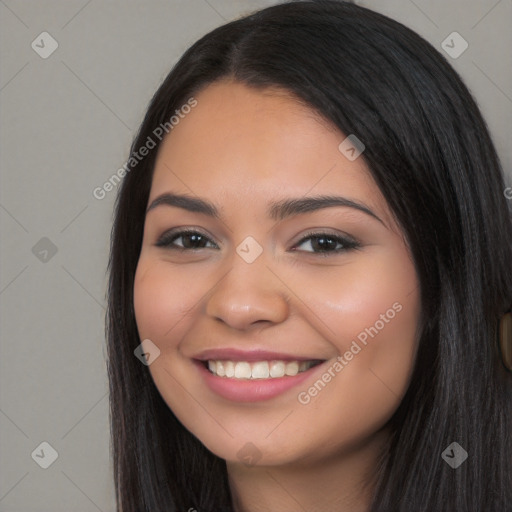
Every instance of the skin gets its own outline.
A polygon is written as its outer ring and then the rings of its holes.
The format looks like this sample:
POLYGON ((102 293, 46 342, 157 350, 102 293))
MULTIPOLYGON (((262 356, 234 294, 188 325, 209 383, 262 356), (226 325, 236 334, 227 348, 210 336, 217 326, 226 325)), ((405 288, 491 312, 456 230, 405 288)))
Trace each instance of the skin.
MULTIPOLYGON (((146 214, 143 243, 134 283, 134 305, 140 340, 149 339, 160 349, 160 356, 148 367, 160 394, 184 426, 215 454, 226 460, 234 502, 238 511, 355 511, 367 511, 372 489, 370 475, 389 434, 385 425, 398 406, 408 386, 417 347, 417 328, 420 314, 419 285, 408 247, 362 157, 350 162, 337 147, 347 136, 287 93, 276 89, 257 90, 227 79, 210 85, 195 96, 199 104, 167 135, 159 149, 148 205, 159 195, 168 191, 207 199, 219 207, 220 219, 162 204, 146 214), (328 360, 307 382, 274 398, 256 403, 233 402, 217 395, 206 386, 191 358, 206 348, 258 348, 328 360), (266 215, 269 200, 310 197, 320 195, 339 195, 363 203, 382 220, 345 205, 325 208, 276 221, 266 215), (325 387, 306 404, 299 403, 296 395, 312 386, 364 330, 372 326, 396 302, 403 308, 379 330, 325 387), (195 228, 210 239, 203 248, 183 252, 155 246, 160 236, 174 227, 195 228), (354 238, 360 242, 361 248, 322 256, 312 244, 319 238, 299 242, 309 230, 354 238), (261 255, 249 265, 234 250, 249 235, 264 249, 261 255), (237 454, 248 441, 254 444, 261 458, 253 465, 245 465, 237 454)), ((184 238, 177 238, 175 244, 183 247, 184 238)))

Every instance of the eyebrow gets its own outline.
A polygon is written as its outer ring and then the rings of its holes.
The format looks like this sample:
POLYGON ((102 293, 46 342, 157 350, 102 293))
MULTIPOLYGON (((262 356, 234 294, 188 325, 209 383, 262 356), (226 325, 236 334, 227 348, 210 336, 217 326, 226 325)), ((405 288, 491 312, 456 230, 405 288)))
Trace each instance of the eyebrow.
MULTIPOLYGON (((360 211, 374 218, 383 224, 385 223, 367 206, 362 203, 340 196, 324 195, 315 197, 299 198, 290 198, 277 201, 273 201, 269 203, 268 216, 273 220, 278 221, 296 215, 314 211, 330 207, 349 207, 360 211)), ((181 208, 191 212, 201 213, 211 217, 220 219, 219 209, 212 203, 203 199, 186 195, 171 193, 164 193, 155 198, 147 209, 146 214, 157 207, 163 205, 171 206, 181 208)))

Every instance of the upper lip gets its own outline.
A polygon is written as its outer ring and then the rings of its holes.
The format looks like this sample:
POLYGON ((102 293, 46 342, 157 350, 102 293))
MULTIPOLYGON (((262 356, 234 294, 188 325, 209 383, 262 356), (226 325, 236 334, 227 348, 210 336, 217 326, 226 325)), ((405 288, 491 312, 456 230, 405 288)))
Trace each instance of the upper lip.
POLYGON ((323 361, 324 359, 316 357, 300 356, 258 349, 248 351, 232 348, 220 348, 218 349, 207 349, 197 354, 192 358, 200 361, 217 360, 245 361, 249 362, 278 360, 283 361, 323 361))

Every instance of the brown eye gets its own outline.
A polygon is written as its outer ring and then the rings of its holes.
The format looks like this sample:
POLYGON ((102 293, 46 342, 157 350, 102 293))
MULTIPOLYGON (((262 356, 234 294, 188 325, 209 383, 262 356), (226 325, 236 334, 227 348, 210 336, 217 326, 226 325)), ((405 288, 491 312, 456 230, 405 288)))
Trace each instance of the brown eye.
POLYGON ((303 252, 312 252, 326 256, 332 254, 336 254, 359 248, 360 244, 355 240, 328 233, 309 233, 301 239, 299 243, 294 246, 293 251, 297 247, 304 244, 305 242, 309 242, 309 247, 313 250, 308 250, 303 252))
POLYGON ((207 244, 211 242, 216 247, 217 247, 215 243, 211 241, 208 237, 200 232, 191 230, 182 230, 182 231, 166 233, 154 244, 158 247, 162 247, 179 250, 195 250, 205 248, 207 244), (176 244, 175 241, 181 239, 181 244, 176 244))

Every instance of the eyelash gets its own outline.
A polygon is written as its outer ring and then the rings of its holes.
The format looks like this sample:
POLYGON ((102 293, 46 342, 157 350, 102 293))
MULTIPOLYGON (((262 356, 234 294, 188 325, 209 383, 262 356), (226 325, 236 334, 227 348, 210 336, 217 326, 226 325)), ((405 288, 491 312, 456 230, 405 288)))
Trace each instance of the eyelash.
MULTIPOLYGON (((326 232, 307 232, 294 246, 292 250, 296 251, 295 247, 299 246, 310 239, 315 238, 327 238, 342 244, 343 248, 330 251, 320 252, 310 251, 302 251, 307 253, 314 254, 325 257, 359 249, 362 245, 354 239, 350 238, 346 238, 326 232)), ((166 233, 159 238, 155 245, 161 247, 182 252, 204 249, 206 247, 201 247, 197 249, 189 249, 174 245, 173 242, 184 235, 199 235, 205 238, 208 242, 212 242, 207 236, 198 230, 186 229, 179 231, 166 233)))

